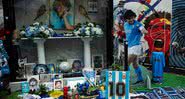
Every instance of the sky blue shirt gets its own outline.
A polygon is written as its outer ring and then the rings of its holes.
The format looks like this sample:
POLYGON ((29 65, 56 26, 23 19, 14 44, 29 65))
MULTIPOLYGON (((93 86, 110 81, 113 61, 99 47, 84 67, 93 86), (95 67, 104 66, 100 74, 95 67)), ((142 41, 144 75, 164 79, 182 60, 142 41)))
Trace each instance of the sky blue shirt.
POLYGON ((152 73, 154 77, 162 77, 163 75, 163 69, 165 66, 165 56, 163 52, 152 52, 152 56, 150 58, 150 62, 152 65, 152 73))
POLYGON ((132 47, 138 45, 140 45, 140 41, 142 36, 142 34, 139 28, 142 27, 142 24, 135 20, 134 19, 134 24, 131 25, 127 22, 124 23, 124 29, 126 34, 126 38, 128 42, 128 47, 132 47))
MULTIPOLYGON (((50 15, 51 13, 50 19, 50 23, 53 27, 53 29, 66 29, 65 25, 64 20, 63 18, 59 17, 55 11, 51 11, 50 15)), ((70 25, 74 24, 73 23, 73 17, 71 15, 67 15, 67 19, 70 25)))

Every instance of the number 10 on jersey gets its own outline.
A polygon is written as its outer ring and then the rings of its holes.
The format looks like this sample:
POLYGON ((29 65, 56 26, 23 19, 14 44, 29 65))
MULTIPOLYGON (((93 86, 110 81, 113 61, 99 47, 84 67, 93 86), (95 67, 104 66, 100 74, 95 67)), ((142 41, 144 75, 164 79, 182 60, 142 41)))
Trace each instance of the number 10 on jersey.
POLYGON ((106 74, 106 99, 129 99, 129 73, 128 71, 124 72, 126 71, 107 71, 106 74))

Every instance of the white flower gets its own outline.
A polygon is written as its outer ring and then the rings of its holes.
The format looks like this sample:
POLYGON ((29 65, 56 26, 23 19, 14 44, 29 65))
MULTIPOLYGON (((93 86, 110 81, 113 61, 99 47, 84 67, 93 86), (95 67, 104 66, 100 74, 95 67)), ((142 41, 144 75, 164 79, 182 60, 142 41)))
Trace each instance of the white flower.
POLYGON ((94 27, 94 24, 92 23, 88 23, 88 26, 94 27))
POLYGON ((89 30, 90 28, 91 27, 86 27, 85 30, 89 30))
POLYGON ((100 35, 103 34, 102 29, 97 29, 96 34, 100 35))
POLYGON ((79 28, 79 31, 83 30, 81 29, 83 28, 79 28))
POLYGON ((86 35, 90 35, 90 31, 88 30, 84 33, 86 33, 86 35))
POLYGON ((39 22, 35 22, 35 23, 32 24, 34 25, 39 25, 39 22))
POLYGON ((97 32, 98 30, 98 28, 94 27, 92 30, 92 31, 97 32))
POLYGON ((44 32, 45 30, 45 29, 42 25, 39 29, 39 31, 44 32))
POLYGON ((50 32, 54 32, 52 28, 48 28, 48 29, 50 32))
POLYGON ((44 32, 46 35, 50 35, 50 31, 49 30, 45 30, 44 32))
POLYGON ((79 33, 80 35, 80 31, 76 31, 73 33, 77 36, 79 33))
POLYGON ((20 34, 23 35, 27 32, 24 31, 21 31, 20 34))
POLYGON ((33 32, 35 29, 35 27, 30 27, 30 32, 33 32))

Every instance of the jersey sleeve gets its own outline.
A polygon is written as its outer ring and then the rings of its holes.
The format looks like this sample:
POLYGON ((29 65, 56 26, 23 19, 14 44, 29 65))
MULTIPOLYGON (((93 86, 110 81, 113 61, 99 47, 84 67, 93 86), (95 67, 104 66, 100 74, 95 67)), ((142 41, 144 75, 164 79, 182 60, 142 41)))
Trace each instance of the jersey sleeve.
POLYGON ((137 26, 140 31, 145 28, 144 27, 140 22, 139 22, 138 21, 137 26))

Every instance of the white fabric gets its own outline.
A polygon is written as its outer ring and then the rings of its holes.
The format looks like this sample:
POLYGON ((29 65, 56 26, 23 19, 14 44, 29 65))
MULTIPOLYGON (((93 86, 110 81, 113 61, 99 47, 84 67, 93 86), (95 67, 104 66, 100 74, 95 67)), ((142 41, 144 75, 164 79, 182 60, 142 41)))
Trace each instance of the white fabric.
POLYGON ((138 55, 138 56, 142 54, 142 46, 141 45, 138 45, 128 48, 128 55, 135 54, 133 55, 138 55))
POLYGON ((141 32, 144 28, 144 26, 140 26, 139 29, 141 32))

